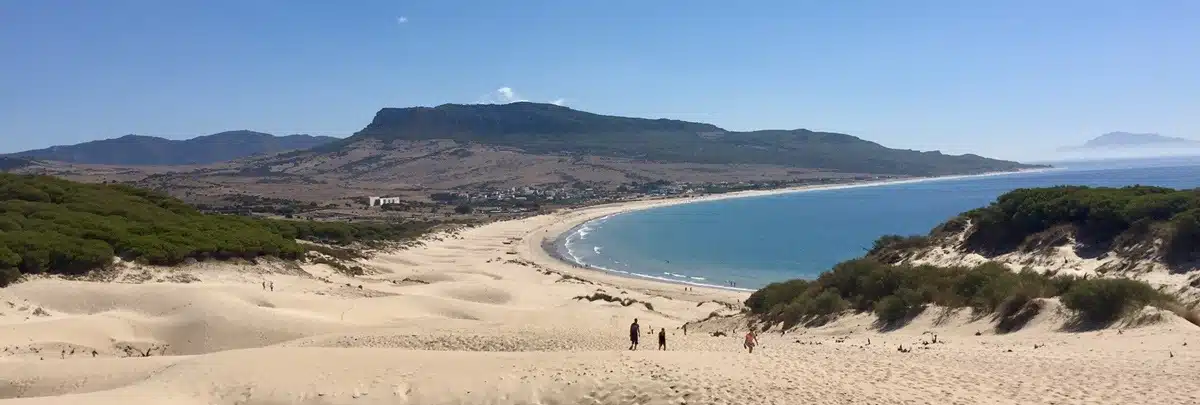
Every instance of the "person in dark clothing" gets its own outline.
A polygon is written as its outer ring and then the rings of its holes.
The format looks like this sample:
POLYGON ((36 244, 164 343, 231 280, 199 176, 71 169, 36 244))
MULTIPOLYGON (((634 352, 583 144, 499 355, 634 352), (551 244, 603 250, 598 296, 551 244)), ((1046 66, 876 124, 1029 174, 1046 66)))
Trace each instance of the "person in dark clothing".
POLYGON ((666 350, 666 339, 665 328, 662 328, 659 333, 658 336, 659 350, 666 350))
POLYGON ((640 328, 637 318, 633 322, 630 327, 630 335, 631 345, 629 350, 636 350, 639 342, 640 328))

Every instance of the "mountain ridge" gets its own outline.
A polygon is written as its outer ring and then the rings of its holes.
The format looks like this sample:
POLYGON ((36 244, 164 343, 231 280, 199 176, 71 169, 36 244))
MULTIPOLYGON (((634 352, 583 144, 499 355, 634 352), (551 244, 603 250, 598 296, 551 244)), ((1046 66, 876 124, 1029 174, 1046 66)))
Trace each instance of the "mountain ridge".
POLYGON ((338 140, 338 138, 300 134, 281 136, 246 130, 228 131, 181 140, 134 134, 70 145, 60 145, 2 155, 6 157, 58 161, 70 163, 133 166, 209 164, 257 155, 270 154, 300 149, 308 149, 338 140))
POLYGON ((506 104, 445 104, 434 107, 382 108, 364 129, 345 139, 315 148, 321 152, 336 152, 351 148, 354 144, 372 140, 386 142, 414 142, 444 139, 464 144, 474 143, 515 148, 537 155, 597 156, 669 163, 731 164, 764 164, 827 169, 848 172, 911 175, 946 175, 1018 170, 1040 166, 987 158, 972 154, 947 155, 940 152, 894 149, 847 134, 800 129, 784 130, 730 131, 711 124, 661 118, 657 119, 602 115, 551 104, 517 102, 506 104))
MULTIPOLYGON (((800 129, 735 132, 710 124, 677 120, 607 116, 550 104, 514 103, 483 105, 445 104, 434 107, 383 108, 365 128, 345 139, 338 139, 307 149, 253 156, 220 156, 230 161, 196 167, 170 167, 146 166, 130 171, 119 165, 106 168, 61 166, 44 161, 26 168, 26 162, 11 162, 21 173, 62 174, 69 178, 132 182, 194 201, 207 201, 233 192, 306 198, 321 201, 368 192, 380 194, 408 193, 417 196, 424 190, 492 190, 529 186, 534 187, 615 190, 624 185, 662 181, 691 184, 735 184, 739 187, 762 187, 766 184, 818 184, 859 179, 977 174, 1045 167, 982 157, 974 154, 947 155, 940 152, 894 149, 847 134, 800 129)), ((126 140, 144 140, 136 136, 126 140)))

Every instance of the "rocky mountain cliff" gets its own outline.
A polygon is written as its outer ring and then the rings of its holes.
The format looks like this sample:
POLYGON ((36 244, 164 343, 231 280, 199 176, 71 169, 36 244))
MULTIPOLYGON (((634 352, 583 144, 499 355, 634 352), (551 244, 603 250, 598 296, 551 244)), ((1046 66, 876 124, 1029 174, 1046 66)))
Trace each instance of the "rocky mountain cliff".
POLYGON ((949 155, 933 152, 893 149, 846 134, 810 131, 805 129, 740 132, 728 131, 714 125, 666 119, 648 119, 600 115, 549 104, 519 102, 510 104, 444 105, 436 107, 389 108, 381 109, 368 126, 350 138, 316 149, 321 152, 336 152, 354 148, 354 144, 369 141, 379 142, 449 140, 462 144, 478 144, 516 149, 533 155, 588 156, 627 159, 660 163, 734 164, 775 165, 846 172, 920 176, 976 173, 1022 169, 1036 166, 972 155, 949 155))

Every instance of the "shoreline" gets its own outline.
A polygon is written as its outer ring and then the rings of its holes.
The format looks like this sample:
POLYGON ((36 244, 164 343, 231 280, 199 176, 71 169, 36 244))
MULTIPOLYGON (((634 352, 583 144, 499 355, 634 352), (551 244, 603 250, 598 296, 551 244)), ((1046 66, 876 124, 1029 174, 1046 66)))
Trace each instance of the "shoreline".
MULTIPOLYGON (((763 197, 797 193, 883 186, 1025 174, 1063 170, 1063 168, 1053 167, 1000 172, 993 172, 968 175, 957 175, 926 177, 799 186, 767 190, 751 190, 700 196, 686 196, 636 200, 604 204, 574 209, 554 213, 573 217, 553 228, 554 232, 542 236, 538 246, 553 263, 592 272, 630 279, 641 280, 675 286, 686 286, 741 293, 750 293, 759 289, 726 286, 672 279, 631 271, 618 271, 588 264, 563 255, 563 250, 569 251, 567 244, 569 237, 589 223, 637 211, 643 211, 685 204, 704 203, 735 199, 763 197)), ((547 265, 552 263, 543 262, 539 264, 547 265)), ((537 234, 536 230, 529 235, 537 234)))

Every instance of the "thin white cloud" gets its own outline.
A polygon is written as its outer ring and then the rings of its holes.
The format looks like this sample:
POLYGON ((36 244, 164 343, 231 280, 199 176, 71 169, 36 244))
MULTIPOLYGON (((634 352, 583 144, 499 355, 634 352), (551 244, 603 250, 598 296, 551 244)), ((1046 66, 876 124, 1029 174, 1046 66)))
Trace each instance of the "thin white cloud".
POLYGON ((493 91, 480 97, 476 104, 506 104, 515 102, 528 101, 521 97, 511 88, 506 86, 493 91))
POLYGON ((496 91, 499 99, 505 102, 509 102, 526 101, 519 97, 512 88, 508 87, 502 87, 496 91))
POLYGON ((397 20, 397 24, 404 24, 408 22, 408 18, 405 16, 399 16, 401 17, 397 17, 396 22, 397 20))
MULTIPOLYGON (((512 88, 504 86, 480 97, 475 104, 507 104, 509 103, 531 101, 524 98, 512 88)), ((562 106, 566 104, 566 99, 562 98, 558 98, 548 102, 552 104, 562 106)))

